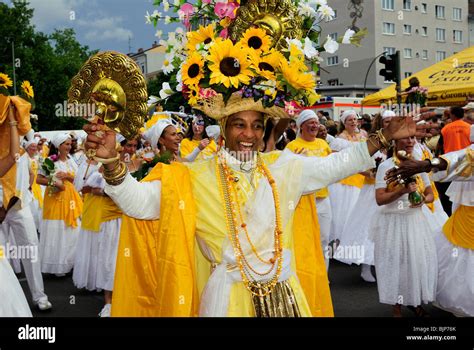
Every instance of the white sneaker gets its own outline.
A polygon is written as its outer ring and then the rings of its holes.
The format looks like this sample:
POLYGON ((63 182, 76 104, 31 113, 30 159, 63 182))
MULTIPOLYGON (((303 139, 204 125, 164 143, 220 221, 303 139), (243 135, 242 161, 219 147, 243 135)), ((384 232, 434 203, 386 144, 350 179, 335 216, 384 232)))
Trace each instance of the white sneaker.
POLYGON ((361 277, 364 281, 372 283, 377 281, 376 280, 371 271, 371 266, 366 264, 362 264, 362 265, 361 277))
POLYGON ((36 303, 38 304, 36 304, 39 309, 39 310, 43 311, 48 310, 52 308, 52 304, 47 299, 45 300, 41 300, 36 303))
POLYGON ((111 317, 111 304, 105 304, 105 305, 99 314, 99 317, 111 317))

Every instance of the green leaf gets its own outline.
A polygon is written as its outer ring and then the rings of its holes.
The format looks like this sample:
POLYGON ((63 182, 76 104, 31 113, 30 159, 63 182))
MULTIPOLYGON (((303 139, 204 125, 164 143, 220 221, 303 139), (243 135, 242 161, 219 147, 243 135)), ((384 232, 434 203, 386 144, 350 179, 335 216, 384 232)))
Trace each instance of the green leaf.
POLYGON ((154 0, 153 5, 156 6, 160 6, 162 4, 163 0, 154 0))

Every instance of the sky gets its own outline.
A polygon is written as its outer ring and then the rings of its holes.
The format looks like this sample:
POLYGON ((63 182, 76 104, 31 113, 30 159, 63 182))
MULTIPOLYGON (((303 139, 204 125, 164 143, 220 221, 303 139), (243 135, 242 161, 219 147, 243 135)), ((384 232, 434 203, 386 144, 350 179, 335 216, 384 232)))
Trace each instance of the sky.
MULTIPOLYGON (((174 28, 163 23, 159 24, 158 28, 154 28, 152 24, 145 24, 146 11, 151 13, 158 8, 153 6, 153 0, 27 0, 34 11, 33 23, 37 30, 49 34, 55 29, 74 28, 78 41, 83 45, 87 45, 90 49, 113 50, 124 53, 135 52, 140 48, 147 49, 151 47, 154 41, 159 41, 155 34, 159 28, 165 33, 174 28)), ((0 0, 0 2, 11 4, 11 0, 0 0)))

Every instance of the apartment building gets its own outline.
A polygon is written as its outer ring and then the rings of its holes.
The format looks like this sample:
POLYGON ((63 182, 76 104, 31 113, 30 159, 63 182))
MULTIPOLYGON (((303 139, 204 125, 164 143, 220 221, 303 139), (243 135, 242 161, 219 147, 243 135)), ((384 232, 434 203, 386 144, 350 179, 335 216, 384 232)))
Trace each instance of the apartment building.
MULTIPOLYGON (((469 5, 473 6, 471 0, 366 0, 361 3, 362 16, 357 21, 358 28, 367 28, 369 32, 362 42, 362 47, 358 48, 351 45, 341 45, 339 50, 334 54, 322 54, 324 61, 321 72, 321 92, 329 95, 359 97, 390 85, 378 73, 384 66, 375 58, 385 52, 391 54, 400 51, 402 79, 407 77, 444 59, 470 46, 471 38, 469 24, 469 5), (368 71, 367 79, 364 90, 365 77, 368 71), (373 61, 373 66, 368 70, 373 61)), ((323 38, 329 35, 335 38, 342 35, 351 24, 350 13, 355 11, 350 5, 351 0, 333 0, 328 3, 336 11, 336 18, 323 24, 323 38)))

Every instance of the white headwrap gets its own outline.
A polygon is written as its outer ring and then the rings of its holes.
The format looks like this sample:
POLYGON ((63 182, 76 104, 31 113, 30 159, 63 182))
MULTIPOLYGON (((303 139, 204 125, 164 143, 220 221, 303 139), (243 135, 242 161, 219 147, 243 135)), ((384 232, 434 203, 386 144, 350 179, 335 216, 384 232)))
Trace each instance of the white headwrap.
POLYGON ((170 120, 166 119, 162 119, 157 122, 149 129, 145 131, 143 135, 145 139, 149 141, 151 143, 151 147, 153 148, 157 148, 158 146, 158 141, 162 134, 165 129, 169 126, 173 126, 172 122, 170 120))
POLYGON ((385 110, 382 114, 382 119, 384 119, 394 117, 396 116, 395 112, 394 112, 390 110, 385 110))
POLYGON ((353 115, 357 116, 357 112, 354 110, 348 110, 344 112, 343 113, 340 118, 340 119, 343 124, 345 124, 346 120, 349 116, 353 115))
POLYGON ((29 141, 25 139, 23 143, 23 147, 26 151, 32 144, 37 144, 40 139, 39 138, 35 138, 30 140, 29 141))
POLYGON ((317 115, 314 111, 309 109, 304 109, 299 115, 296 121, 296 126, 297 124, 298 129, 300 129, 301 125, 305 122, 309 120, 314 119, 319 121, 319 119, 317 115))
POLYGON ((67 140, 71 138, 69 134, 67 133, 59 133, 51 140, 52 144, 57 148, 59 148, 59 146, 67 140))
POLYGON ((219 138, 220 134, 220 127, 217 125, 211 125, 205 128, 206 132, 209 138, 214 138, 212 139, 216 140, 219 138))

